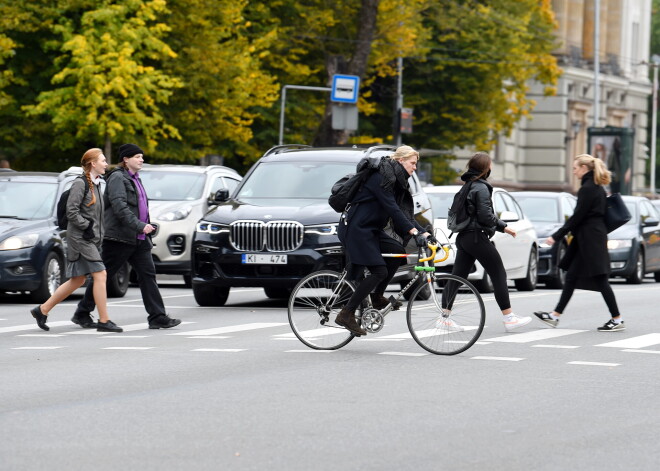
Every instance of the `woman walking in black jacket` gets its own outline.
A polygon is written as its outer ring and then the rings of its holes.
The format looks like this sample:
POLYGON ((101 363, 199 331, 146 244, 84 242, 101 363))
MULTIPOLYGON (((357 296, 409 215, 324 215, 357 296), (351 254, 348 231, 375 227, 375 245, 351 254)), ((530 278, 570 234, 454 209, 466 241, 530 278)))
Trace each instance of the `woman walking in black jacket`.
POLYGON ((603 332, 625 330, 625 326, 618 309, 616 299, 609 283, 610 265, 609 253, 607 247, 607 232, 604 219, 606 208, 606 195, 603 185, 610 184, 611 176, 603 161, 585 153, 574 158, 573 174, 582 181, 577 196, 577 203, 574 213, 561 228, 545 241, 550 245, 563 238, 568 232, 572 232, 573 238, 565 256, 560 262, 559 267, 567 271, 565 283, 558 304, 552 313, 541 311, 534 313, 537 318, 553 328, 557 326, 559 319, 576 288, 598 291, 602 294, 612 318, 597 330, 603 332))
MULTIPOLYGON (((496 301, 503 315, 504 328, 507 332, 517 329, 531 322, 531 317, 518 317, 513 313, 510 302, 507 283, 507 277, 501 257, 490 239, 497 231, 516 237, 516 232, 507 226, 505 222, 497 218, 494 212, 492 204, 492 187, 487 181, 492 169, 492 161, 489 155, 483 152, 476 152, 468 163, 468 170, 460 177, 467 184, 471 184, 467 197, 467 211, 471 218, 467 228, 461 231, 456 238, 457 254, 452 274, 466 279, 469 274, 470 270, 477 259, 490 277, 493 283, 496 301)), ((448 309, 446 322, 450 323, 449 328, 459 331, 464 328, 452 321, 448 309)), ((451 299, 451 295, 443 292, 445 298, 451 299)))
POLYGON ((400 258, 388 258, 386 262, 380 253, 405 253, 404 247, 412 236, 416 237, 417 245, 426 247, 427 239, 430 235, 414 219, 414 208, 408 180, 416 168, 419 155, 411 146, 400 146, 391 157, 382 159, 377 171, 370 175, 351 203, 347 212, 343 213, 339 224, 338 235, 347 252, 352 274, 358 275, 366 266, 369 270, 369 275, 361 281, 353 295, 337 316, 335 322, 357 335, 365 335, 366 331, 359 325, 355 317, 355 312, 363 300, 373 291, 372 304, 377 309, 382 309, 390 303, 384 296, 384 291, 402 262, 400 258))

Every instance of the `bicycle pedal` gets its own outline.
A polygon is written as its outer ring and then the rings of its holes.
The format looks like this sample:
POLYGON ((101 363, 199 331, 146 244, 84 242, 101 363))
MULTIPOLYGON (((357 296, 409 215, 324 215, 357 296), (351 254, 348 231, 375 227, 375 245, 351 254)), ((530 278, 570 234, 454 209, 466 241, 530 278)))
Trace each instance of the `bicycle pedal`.
POLYGON ((395 297, 391 295, 388 299, 389 302, 392 306, 392 310, 394 311, 399 310, 399 309, 402 305, 402 303, 395 298, 395 297))

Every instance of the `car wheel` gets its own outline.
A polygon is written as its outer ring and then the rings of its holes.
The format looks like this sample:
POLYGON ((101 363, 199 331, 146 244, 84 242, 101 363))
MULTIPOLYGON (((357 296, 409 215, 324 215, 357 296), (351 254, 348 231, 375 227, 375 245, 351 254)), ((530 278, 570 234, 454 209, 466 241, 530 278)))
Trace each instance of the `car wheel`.
POLYGON ((538 269, 538 258, 536 248, 532 248, 529 258, 527 274, 525 278, 513 281, 517 290, 522 291, 531 291, 535 289, 537 283, 538 269))
POLYGON ((124 297, 127 291, 129 283, 130 275, 130 265, 127 261, 110 280, 108 278, 106 288, 108 297, 115 298, 120 297, 124 297))
POLYGON ((482 279, 475 282, 474 285, 480 293, 492 293, 494 290, 494 286, 490 277, 485 271, 482 279))
POLYGON ((199 306, 210 307, 215 307, 224 306, 228 298, 230 287, 219 287, 203 285, 194 285, 192 286, 194 297, 199 306))
POLYGON ((641 284, 643 281, 645 269, 644 259, 644 255, 643 251, 640 246, 640 248, 637 254, 636 263, 635 267, 632 274, 627 278, 627 282, 631 284, 641 284))
POLYGON ((292 289, 288 288, 272 287, 265 287, 264 290, 267 297, 271 299, 287 299, 291 296, 292 289))
POLYGON ((63 283, 64 273, 64 263, 56 253, 50 252, 46 258, 42 270, 42 277, 40 287, 29 294, 32 302, 41 304, 47 300, 57 289, 63 283))
MULTIPOLYGON (((420 290, 418 294, 416 299, 421 300, 427 300, 431 298, 431 293, 430 284, 427 283, 427 286, 420 290)), ((404 293, 404 300, 410 301, 412 294, 416 289, 417 285, 418 287, 420 283, 425 283, 426 280, 420 279, 404 293)), ((406 286, 408 282, 401 282, 400 285, 402 289, 406 286)))
POLYGON ((549 288, 562 289, 565 283, 566 275, 566 271, 560 268, 559 264, 561 260, 564 256, 566 252, 567 248, 564 244, 560 244, 557 251, 556 262, 556 275, 552 279, 548 281, 547 285, 549 288))
POLYGON ((185 287, 187 288, 191 288, 192 286, 192 276, 189 274, 185 274, 187 275, 183 275, 183 279, 185 287))

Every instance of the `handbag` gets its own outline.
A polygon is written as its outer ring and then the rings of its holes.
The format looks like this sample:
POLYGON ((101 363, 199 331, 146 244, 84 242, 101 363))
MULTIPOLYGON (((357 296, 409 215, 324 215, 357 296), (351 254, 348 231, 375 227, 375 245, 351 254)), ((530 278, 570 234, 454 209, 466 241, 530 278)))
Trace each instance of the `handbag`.
POLYGON ((605 217, 605 224, 607 229, 607 233, 609 233, 628 222, 632 217, 625 204, 620 194, 621 193, 614 193, 606 198, 607 203, 605 217))

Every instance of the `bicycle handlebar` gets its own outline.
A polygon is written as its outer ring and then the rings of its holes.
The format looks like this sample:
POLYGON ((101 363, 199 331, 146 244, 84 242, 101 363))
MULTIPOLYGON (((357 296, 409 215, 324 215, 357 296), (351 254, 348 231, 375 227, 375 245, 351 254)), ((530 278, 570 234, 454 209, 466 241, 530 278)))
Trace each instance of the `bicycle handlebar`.
POLYGON ((433 260, 432 262, 433 264, 445 261, 449 256, 449 246, 442 246, 441 248, 445 253, 443 258, 434 259, 439 246, 432 244, 427 244, 432 253, 430 257, 424 258, 420 258, 418 262, 424 262, 433 260))

